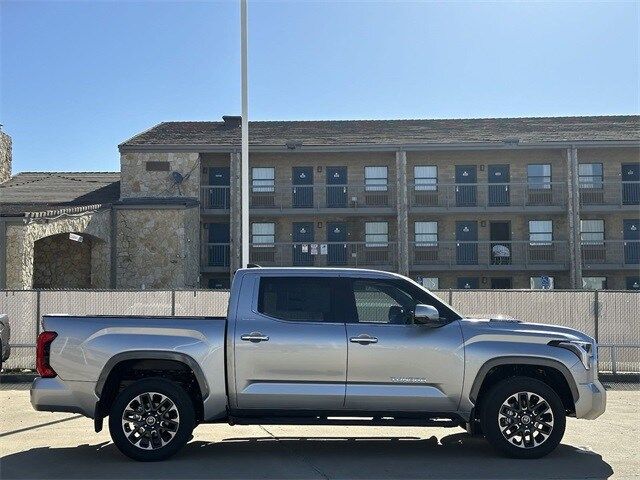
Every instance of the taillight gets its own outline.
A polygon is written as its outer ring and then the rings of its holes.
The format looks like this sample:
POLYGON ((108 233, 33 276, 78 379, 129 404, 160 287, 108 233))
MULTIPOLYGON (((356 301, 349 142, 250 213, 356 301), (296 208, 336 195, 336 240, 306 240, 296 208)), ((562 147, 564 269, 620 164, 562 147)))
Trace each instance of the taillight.
POLYGON ((38 336, 36 346, 36 369, 39 375, 43 378, 52 378, 57 376, 57 374, 53 368, 49 365, 50 355, 50 346, 52 342, 57 336, 57 332, 45 331, 38 336))

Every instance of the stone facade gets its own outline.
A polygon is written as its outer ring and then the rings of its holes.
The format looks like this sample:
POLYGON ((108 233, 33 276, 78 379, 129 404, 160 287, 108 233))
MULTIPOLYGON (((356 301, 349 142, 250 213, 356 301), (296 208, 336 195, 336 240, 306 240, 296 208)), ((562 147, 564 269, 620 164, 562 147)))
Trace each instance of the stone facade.
POLYGON ((117 242, 118 248, 116 269, 117 287, 123 289, 195 288, 198 284, 199 258, 199 208, 159 208, 121 209, 117 211, 117 242))
POLYGON ((200 165, 198 153, 123 153, 121 157, 121 198, 168 197, 185 197, 200 198, 200 165), (179 173, 183 179, 178 185, 173 178, 173 173, 179 173))
POLYGON ((59 234, 43 238, 35 242, 34 249, 34 258, 33 287, 39 289, 72 288, 84 289, 91 288, 91 259, 92 241, 89 236, 81 242, 70 240, 68 234, 59 234))
POLYGON ((11 137, 5 133, 0 131, 0 184, 6 181, 11 177, 12 157, 12 144, 11 137))

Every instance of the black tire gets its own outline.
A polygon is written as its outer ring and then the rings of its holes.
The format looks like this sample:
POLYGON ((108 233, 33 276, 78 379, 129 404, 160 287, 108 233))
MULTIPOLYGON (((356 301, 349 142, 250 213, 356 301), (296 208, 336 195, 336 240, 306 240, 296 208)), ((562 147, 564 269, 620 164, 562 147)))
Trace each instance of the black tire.
POLYGON ((160 378, 148 378, 137 381, 118 394, 109 413, 109 428, 112 440, 121 452, 132 459, 140 461, 156 461, 163 460, 177 453, 190 439, 195 423, 195 414, 192 400, 182 387, 171 381, 160 378), (142 417, 139 421, 128 420, 124 420, 125 409, 129 414, 133 413, 142 417), (150 398, 144 405, 137 401, 141 398, 150 398), (125 428, 129 429, 132 425, 136 426, 126 434, 125 428), (132 409, 131 405, 141 405, 136 409, 132 409), (153 424, 147 419, 154 417, 153 424), (163 395, 173 406, 166 402, 163 395), (152 447, 147 450, 142 446, 152 447), (144 396, 153 393, 157 395, 144 396), (141 428, 145 430, 140 434, 141 428))
POLYGON ((551 387, 543 382, 529 377, 513 377, 504 380, 491 387, 481 400, 480 418, 483 432, 490 444, 499 452, 513 458, 533 459, 543 457, 555 449, 563 437, 566 424, 566 413, 561 399, 551 387))

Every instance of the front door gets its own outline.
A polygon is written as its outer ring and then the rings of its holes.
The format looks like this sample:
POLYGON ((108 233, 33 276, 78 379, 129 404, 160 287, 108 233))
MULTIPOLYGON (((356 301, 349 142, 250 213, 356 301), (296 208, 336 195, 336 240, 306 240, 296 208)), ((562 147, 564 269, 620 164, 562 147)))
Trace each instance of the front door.
POLYGON ((623 204, 630 205, 640 205, 640 163, 621 164, 622 192, 623 204))
POLYGON ((329 222, 327 225, 327 230, 328 252, 327 264, 332 266, 345 265, 347 264, 348 245, 347 244, 347 224, 343 222, 329 222))
POLYGON ((237 322, 231 334, 234 340, 236 398, 230 398, 232 407, 244 410, 276 410, 283 412, 294 410, 338 410, 344 407, 347 345, 344 320, 338 310, 345 293, 336 288, 334 278, 294 276, 271 276, 267 273, 260 276, 245 277, 244 282, 254 282, 246 287, 247 292, 258 291, 254 299, 239 303, 236 314, 237 322))
POLYGON ((208 202, 210 204, 205 206, 214 209, 226 209, 230 208, 230 167, 209 167, 209 184, 212 188, 209 189, 208 202))
POLYGON ((422 289, 402 279, 353 279, 346 279, 344 288, 351 298, 345 303, 347 322, 348 357, 346 399, 345 405, 348 410, 387 412, 450 412, 456 410, 460 396, 464 367, 463 340, 456 316, 446 306, 422 289), (452 321, 440 328, 431 328, 413 323, 413 310, 416 304, 434 305, 439 310, 441 317, 452 321))
POLYGON ((230 250, 230 223, 208 223, 208 266, 229 266, 230 250))
POLYGON ((455 189, 456 195, 456 206, 460 207, 467 206, 476 206, 477 198, 477 173, 475 165, 455 165, 455 179, 456 185, 455 189))
POLYGON ((479 289, 479 279, 476 277, 457 277, 457 289, 479 289))
POLYGON ((326 190, 327 199, 327 207, 332 208, 343 208, 347 206, 347 167, 326 167, 327 191, 326 190))
POLYGON ((477 222, 475 221, 456 221, 456 262, 460 265, 473 265, 478 263, 477 222))
POLYGON ((491 253, 490 251, 492 265, 510 265, 512 261, 511 229, 510 222, 506 221, 507 222, 490 222, 490 227, 491 253))
POLYGON ((629 277, 626 277, 626 289, 629 290, 640 290, 640 276, 633 276, 629 277))
POLYGON ((292 180, 293 184, 292 191, 292 206, 295 208, 313 208, 313 167, 292 167, 292 180))
POLYGON ((640 263, 640 220, 636 219, 628 220, 623 220, 624 249, 625 264, 636 264, 640 263))
POLYGON ((313 244, 314 238, 314 226, 313 222, 297 222, 293 224, 293 230, 292 235, 294 244, 293 247, 293 266, 312 266, 314 263, 314 259, 318 252, 313 252, 313 248, 317 250, 318 246, 313 244))
POLYGON ((506 206, 510 205, 510 170, 509 165, 488 165, 488 179, 489 183, 488 198, 488 206, 506 206))

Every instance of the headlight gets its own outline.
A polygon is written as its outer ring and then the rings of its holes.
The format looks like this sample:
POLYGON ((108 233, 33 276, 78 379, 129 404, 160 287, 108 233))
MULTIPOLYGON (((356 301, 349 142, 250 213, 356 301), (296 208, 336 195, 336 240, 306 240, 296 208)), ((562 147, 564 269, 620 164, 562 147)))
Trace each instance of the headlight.
POLYGON ((595 355, 595 348, 593 344, 589 342, 579 341, 575 340, 569 341, 556 340, 549 343, 549 345, 566 349, 574 353, 580 360, 587 371, 590 367, 591 358, 595 355))

